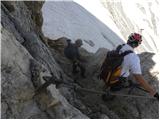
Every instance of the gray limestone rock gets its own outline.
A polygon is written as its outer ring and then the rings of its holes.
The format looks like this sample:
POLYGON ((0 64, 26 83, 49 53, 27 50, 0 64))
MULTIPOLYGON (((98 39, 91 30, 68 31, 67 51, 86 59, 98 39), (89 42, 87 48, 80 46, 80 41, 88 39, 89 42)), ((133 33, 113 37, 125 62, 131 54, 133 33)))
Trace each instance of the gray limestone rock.
MULTIPOLYGON (((100 94, 93 94, 74 90, 67 85, 83 87, 97 91, 101 91, 104 85, 103 81, 100 81, 97 76, 99 73, 100 67, 108 50, 106 49, 100 49, 94 54, 90 53, 83 49, 80 49, 80 53, 87 59, 87 63, 85 65, 87 69, 87 78, 83 79, 78 75, 72 75, 72 63, 63 56, 63 48, 57 48, 65 45, 60 44, 64 42, 58 42, 58 38, 56 42, 47 42, 53 44, 46 46, 42 41, 43 37, 40 29, 43 21, 41 14, 39 11, 42 6, 43 2, 38 3, 32 2, 37 5, 34 10, 34 5, 30 6, 30 3, 19 1, 2 2, 2 10, 1 14, 2 18, 2 27, 1 31, 2 37, 2 49, 1 80, 2 87, 1 102, 1 118, 33 118, 31 119, 37 118, 41 119, 44 118, 56 118, 65 119, 65 118, 72 119, 70 118, 78 119, 97 118, 105 119, 112 118, 116 119, 121 118, 159 118, 158 110, 159 111, 158 107, 159 103, 155 100, 148 100, 136 99, 125 97, 116 97, 111 101, 103 101, 100 94), (35 95, 35 91, 43 84, 45 83, 44 76, 53 76, 64 83, 57 87, 53 84, 49 85, 45 90, 35 95), (58 46, 54 45, 57 41, 58 46), (39 20, 36 19, 38 16, 39 20)), ((142 66, 144 77, 158 91, 159 88, 158 83, 158 78, 149 71, 155 64, 151 58, 155 55, 151 53, 141 53, 140 57, 142 61, 142 66)), ((133 94, 148 95, 139 90, 134 89, 133 94)), ((124 90, 119 93, 128 92, 124 90)))
POLYGON ((29 66, 29 59, 33 59, 31 56, 23 46, 17 41, 16 40, 15 36, 4 28, 2 28, 2 53, 3 51, 2 58, 2 85, 2 112, 2 118, 45 118, 47 117, 45 113, 44 112, 40 110, 35 101, 32 100, 32 95, 34 91, 34 89, 33 85, 31 81, 31 76, 29 66))
POLYGON ((42 42, 34 28, 34 23, 31 18, 30 12, 22 1, 18 2, 9 2, 5 4, 5 8, 2 11, 2 27, 1 31, 2 37, 2 65, 1 69, 2 73, 2 95, 1 99, 2 107, 2 118, 25 118, 23 119, 30 118, 75 118, 89 118, 83 114, 77 109, 72 106, 68 102, 59 92, 54 85, 48 86, 47 90, 36 96, 33 96, 35 91, 38 86, 44 83, 43 76, 51 76, 51 73, 58 78, 60 78, 60 74, 59 71, 63 71, 61 69, 52 56, 50 52, 46 46, 42 42), (37 69, 35 66, 34 72, 36 77, 33 78, 33 71, 31 71, 31 61, 37 62, 37 69), (26 34, 24 33, 33 31, 33 34, 26 34), (4 11, 8 9, 8 12, 4 11), (26 44, 26 47, 22 46, 26 44))

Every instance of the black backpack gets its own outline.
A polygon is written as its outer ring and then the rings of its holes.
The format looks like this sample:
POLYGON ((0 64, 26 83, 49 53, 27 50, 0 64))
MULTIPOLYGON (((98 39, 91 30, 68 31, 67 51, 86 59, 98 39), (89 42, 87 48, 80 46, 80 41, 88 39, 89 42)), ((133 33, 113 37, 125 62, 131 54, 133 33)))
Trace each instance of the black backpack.
POLYGON ((107 86, 111 86, 119 81, 118 79, 121 75, 121 69, 122 69, 121 65, 123 61, 125 55, 128 55, 129 53, 133 53, 133 51, 129 50, 122 53, 119 53, 120 49, 126 44, 121 44, 123 45, 119 45, 116 49, 117 50, 113 50, 108 52, 104 61, 101 67, 101 71, 99 76, 101 80, 102 79, 103 79, 107 86))
POLYGON ((67 41, 68 45, 64 48, 64 54, 68 59, 73 60, 78 58, 79 54, 78 48, 72 43, 71 42, 70 40, 67 41))

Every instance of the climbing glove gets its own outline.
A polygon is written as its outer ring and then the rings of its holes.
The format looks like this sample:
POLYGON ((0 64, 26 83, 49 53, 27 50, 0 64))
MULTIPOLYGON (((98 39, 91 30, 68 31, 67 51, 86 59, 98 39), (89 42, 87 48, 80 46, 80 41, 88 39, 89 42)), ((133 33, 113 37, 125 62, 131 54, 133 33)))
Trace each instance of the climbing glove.
POLYGON ((159 93, 157 92, 154 96, 158 101, 159 99, 159 93))

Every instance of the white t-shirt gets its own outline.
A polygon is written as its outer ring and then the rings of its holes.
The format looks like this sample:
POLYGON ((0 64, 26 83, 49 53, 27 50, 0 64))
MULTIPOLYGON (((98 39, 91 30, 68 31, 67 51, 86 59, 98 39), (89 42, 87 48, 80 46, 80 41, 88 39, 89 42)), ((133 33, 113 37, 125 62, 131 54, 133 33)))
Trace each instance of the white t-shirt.
POLYGON ((124 56, 124 61, 122 63, 122 67, 121 76, 124 77, 128 77, 130 75, 130 71, 132 74, 142 74, 141 69, 140 61, 139 57, 134 51, 132 47, 127 44, 126 44, 120 49, 120 53, 130 50, 134 52, 132 53, 127 54, 129 55, 124 56))

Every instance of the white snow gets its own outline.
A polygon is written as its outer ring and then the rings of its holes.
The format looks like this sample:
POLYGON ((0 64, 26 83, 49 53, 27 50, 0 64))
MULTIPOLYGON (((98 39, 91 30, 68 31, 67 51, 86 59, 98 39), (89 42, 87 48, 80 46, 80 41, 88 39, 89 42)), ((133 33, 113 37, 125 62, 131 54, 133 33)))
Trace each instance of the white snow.
MULTIPOLYGON (((85 7, 88 8, 85 4, 82 8, 82 4, 84 4, 84 0, 83 2, 78 3, 79 1, 76 3, 72 1, 68 2, 60 1, 61 2, 49 1, 45 2, 45 3, 42 8, 44 21, 42 29, 45 35, 52 39, 55 39, 64 36, 70 38, 74 41, 79 38, 83 40, 91 41, 96 45, 92 46, 91 46, 85 42, 84 43, 83 47, 87 49, 88 51, 92 52, 96 52, 100 47, 104 47, 110 49, 114 47, 118 44, 122 43, 122 36, 113 21, 108 17, 107 12, 106 13, 104 12, 108 10, 102 9, 100 2, 99 3, 100 7, 96 8, 96 4, 94 4, 90 5, 90 11, 86 11, 85 7), (105 20, 101 19, 100 21, 97 16, 93 14, 94 12, 93 8, 98 10, 103 11, 104 14, 99 16, 102 18, 106 16, 105 20), (105 22, 107 23, 107 21, 109 25, 106 25, 105 22)), ((89 3, 89 0, 85 2, 89 3)))
POLYGON ((151 48, 145 46, 145 44, 141 44, 145 47, 146 51, 160 51, 155 47, 155 43, 157 47, 160 46, 160 37, 159 33, 160 27, 159 15, 160 11, 160 5, 157 4, 155 0, 150 1, 152 0, 144 1, 145 0, 139 1, 126 1, 122 0, 122 3, 123 9, 125 12, 125 14, 128 18, 133 23, 135 27, 135 31, 139 32, 139 29, 142 28, 144 29, 143 34, 144 37, 147 42, 151 47, 153 49, 149 49, 151 48))

